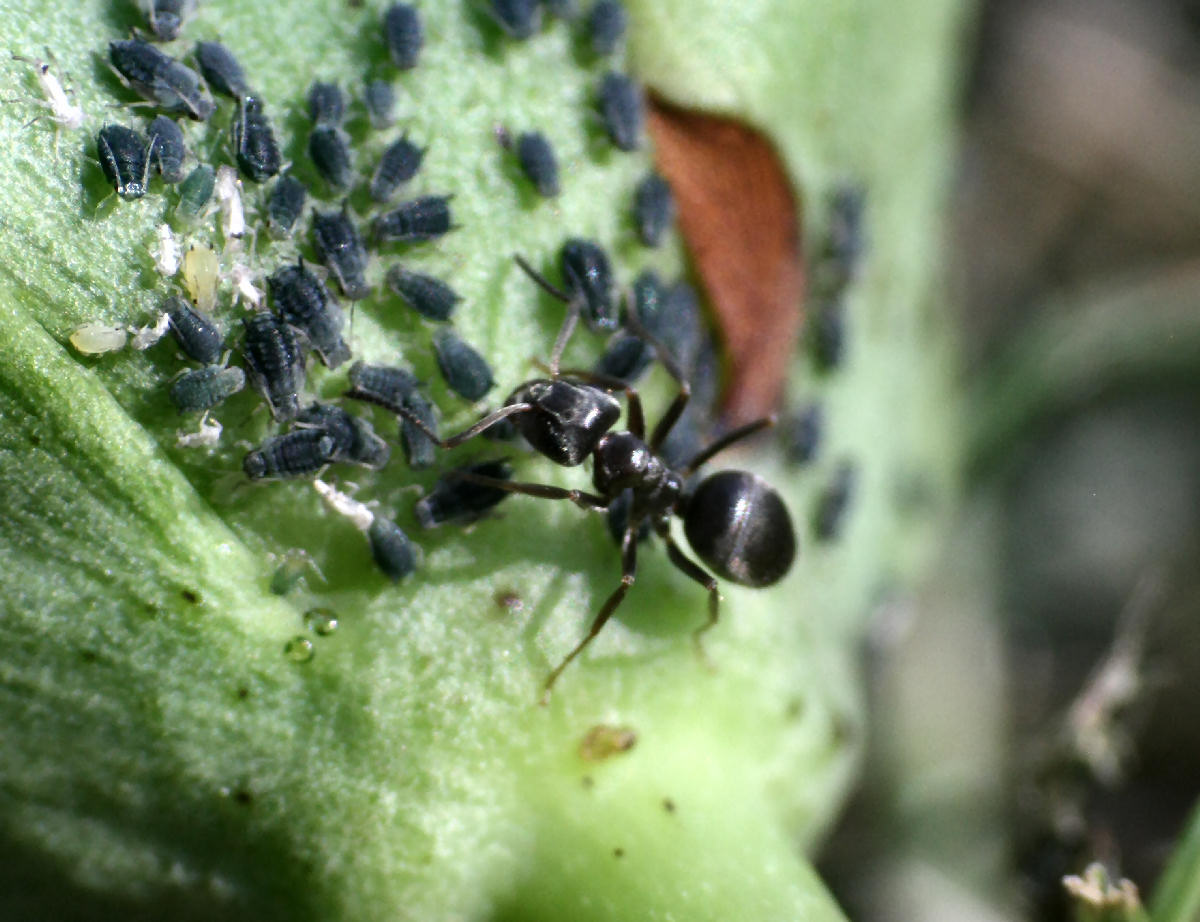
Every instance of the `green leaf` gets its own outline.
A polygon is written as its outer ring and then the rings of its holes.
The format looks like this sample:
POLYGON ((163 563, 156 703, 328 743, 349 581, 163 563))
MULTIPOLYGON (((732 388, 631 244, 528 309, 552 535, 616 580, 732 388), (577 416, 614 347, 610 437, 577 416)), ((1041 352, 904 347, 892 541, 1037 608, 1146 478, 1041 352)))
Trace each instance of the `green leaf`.
MULTIPOLYGON (((954 403, 947 399, 951 351, 933 253, 947 157, 956 2, 941 1, 745 4, 738 22, 725 4, 632 3, 631 53, 639 73, 679 99, 740 113, 772 133, 815 216, 828 182, 846 172, 869 187, 872 251, 864 278, 849 294, 854 344, 844 373, 819 382, 798 354, 792 396, 821 394, 833 424, 826 455, 799 475, 768 454, 736 457, 782 486, 806 546, 788 581, 766 592, 724 586, 723 620, 707 642, 712 672, 691 653, 690 632, 704 616, 704 593, 649 546, 622 612, 564 677, 549 708, 534 705, 547 672, 576 641, 618 577, 617 556, 601 520, 564 505, 516 499, 468 532, 416 533, 411 501, 436 472, 411 473, 399 460, 379 475, 346 475, 424 545, 424 568, 397 587, 375 571, 360 533, 324 510, 306 483, 243 484, 239 458, 271 428, 255 396, 243 393, 217 411, 227 429, 216 451, 181 450, 164 384, 182 367, 170 343, 87 359, 67 344, 81 323, 147 324, 168 287, 155 273, 147 251, 176 194, 157 187, 142 201, 107 203, 93 143, 101 123, 142 119, 110 104, 133 99, 105 69, 106 44, 140 22, 132 4, 16 0, 0 23, 4 47, 31 57, 50 47, 89 116, 85 130, 56 137, 27 101, 0 109, 0 516, 0 895, 4 917, 305 918, 840 919, 840 914, 798 852, 827 827, 854 772, 862 719, 854 650, 879 587, 916 571, 946 515, 956 462, 954 403), (820 490, 843 456, 861 464, 861 492, 841 543, 811 548, 807 526, 820 490), (281 554, 304 548, 325 574, 283 598, 268 591, 281 554), (600 723, 633 727, 636 747, 598 763, 578 755, 588 729, 600 723), (339 630, 322 638, 307 629, 303 613, 317 605, 337 612, 339 630), (307 663, 284 655, 298 635, 314 645, 307 663), (915 40, 901 49, 895 25, 915 40)), ((465 299, 457 329, 496 364, 499 397, 528 376, 552 343, 562 307, 537 295, 509 258, 515 251, 547 264, 566 235, 592 236, 613 250, 625 281, 649 263, 668 276, 683 267, 678 242, 661 255, 638 248, 625 213, 650 157, 610 151, 589 112, 592 88, 606 65, 586 59, 568 25, 555 21, 530 43, 510 43, 474 4, 426 3, 428 48, 418 69, 397 79, 404 130, 431 149, 413 192, 453 192, 457 233, 406 255, 413 266, 451 279, 465 299), (564 195, 550 204, 535 201, 492 136, 497 124, 545 131, 564 162, 564 195)), ((171 53, 218 36, 237 52, 305 180, 303 93, 316 76, 352 87, 385 68, 375 12, 328 0, 269 6, 205 1, 171 53)), ((407 360, 429 381, 449 432, 476 415, 440 385, 428 348, 430 332, 381 295, 357 307, 351 345, 368 360, 407 360)), ((242 253, 222 245, 211 218, 185 238, 221 250, 223 270, 241 259, 268 271, 296 251, 264 240, 242 253)), ((228 162, 228 101, 209 124, 184 127, 203 160, 228 162)), ((583 486, 583 474, 521 458, 520 477, 583 486)), ((350 125, 363 170, 390 138, 350 125)), ((313 369, 309 384, 322 396, 341 392, 345 373, 313 369)), ((568 359, 590 363, 598 342, 578 335, 568 359)), ((29 67, 13 60, 10 82, 37 93, 29 67)), ((669 384, 661 375, 646 390, 654 411, 664 406, 669 384)))

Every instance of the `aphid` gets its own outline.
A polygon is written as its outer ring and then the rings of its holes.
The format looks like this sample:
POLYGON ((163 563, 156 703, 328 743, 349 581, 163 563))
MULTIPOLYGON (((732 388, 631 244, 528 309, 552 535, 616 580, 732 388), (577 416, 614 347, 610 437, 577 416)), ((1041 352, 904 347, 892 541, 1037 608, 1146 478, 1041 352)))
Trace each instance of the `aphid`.
POLYGON ((169 389, 170 397, 180 413, 196 412, 209 410, 244 388, 245 376, 241 368, 209 365, 202 368, 187 371, 174 381, 169 389))
POLYGON ((377 130, 389 127, 394 123, 395 92, 390 81, 378 79, 367 82, 364 91, 364 103, 371 126, 377 130))
POLYGON ((316 125, 339 126, 344 119, 346 103, 344 94, 338 84, 314 81, 309 89, 307 100, 309 116, 316 125))
POLYGON ((157 343, 166 333, 170 327, 170 319, 166 313, 160 313, 153 324, 128 329, 131 335, 130 344, 135 350, 144 351, 157 343))
POLYGON ((191 221, 198 217, 207 206, 215 187, 215 172, 209 164, 198 164, 180 185, 180 197, 176 207, 176 213, 186 220, 191 221))
POLYGON ((629 384, 635 383, 643 374, 655 357, 654 347, 635 335, 623 332, 618 334, 612 339, 596 364, 594 369, 597 374, 629 384))
POLYGON ((652 270, 645 270, 634 282, 634 304, 639 324, 665 347, 686 378, 690 382, 703 341, 704 332, 699 304, 695 291, 689 284, 681 281, 664 290, 658 277, 652 270))
POLYGON ((217 419, 211 419, 206 412, 200 419, 198 430, 194 432, 188 432, 178 431, 176 443, 179 448, 195 448, 199 447, 208 448, 215 447, 219 442, 223 427, 217 419))
POLYGON ((267 438, 258 449, 247 453, 243 462, 243 470, 249 478, 254 480, 302 477, 315 473, 332 462, 335 449, 334 439, 322 429, 306 429, 300 428, 284 434, 267 438))
POLYGON ((336 368, 350 357, 350 350, 340 335, 345 322, 341 309, 331 297, 323 282, 305 268, 302 262, 294 266, 284 266, 267 278, 268 287, 276 309, 282 320, 304 333, 324 364, 331 368, 336 368))
POLYGON ((857 468, 849 462, 843 462, 838 466, 831 480, 823 490, 818 500, 813 521, 815 537, 822 542, 834 540, 840 536, 845 523, 847 512, 857 484, 857 468))
POLYGON ((373 232, 377 242, 412 242, 434 240, 453 229, 449 202, 453 196, 425 196, 405 202, 398 207, 377 217, 373 224, 373 232))
POLYGON ((170 112, 182 112, 194 120, 206 120, 214 111, 215 105, 204 89, 203 81, 194 71, 168 56, 154 46, 138 39, 110 42, 110 60, 113 67, 129 86, 146 100, 170 112))
POLYGON ((402 137, 387 147, 381 156, 380 161, 370 183, 370 195, 374 201, 383 202, 389 200, 398 187, 411 180, 419 170, 426 150, 409 141, 406 137, 402 137))
POLYGON ((819 306, 812 318, 811 344, 816 365, 821 371, 828 371, 838 368, 843 362, 845 351, 846 329, 846 312, 841 298, 835 298, 819 306))
POLYGON ((719 452, 773 424, 773 419, 762 419, 733 430, 680 464, 670 462, 660 448, 687 408, 690 393, 679 372, 666 355, 659 358, 681 387, 677 396, 647 439, 641 401, 634 388, 624 387, 627 403, 626 430, 613 430, 621 414, 620 404, 608 391, 616 382, 589 375, 534 379, 519 386, 502 406, 459 434, 437 442, 445 450, 466 442, 502 419, 510 419, 535 451, 561 466, 571 467, 591 457, 594 493, 537 483, 518 483, 471 474, 470 480, 479 485, 549 499, 568 500, 585 509, 607 510, 628 490, 633 491, 621 544, 622 578, 594 618, 586 635, 549 674, 544 687, 547 695, 565 668, 587 647, 611 617, 635 581, 639 529, 646 520, 665 544, 670 562, 706 589, 709 599, 708 620, 695 632, 696 639, 716 623, 719 611, 718 581, 684 553, 671 536, 671 517, 680 516, 690 545, 703 564, 716 574, 745 586, 762 587, 777 582, 790 570, 797 546, 790 516, 778 493, 756 475, 741 471, 722 471, 703 478, 693 490, 684 489, 692 474, 719 452))
POLYGON ((307 196, 307 190, 301 181, 289 172, 279 177, 273 185, 267 201, 267 211, 269 227, 273 237, 280 238, 290 235, 293 227, 303 211, 307 196))
POLYGON ((541 196, 548 198, 556 197, 560 192, 559 169, 557 160, 549 141, 539 132, 528 132, 519 135, 516 145, 516 154, 522 170, 541 196))
POLYGON ((481 399, 495 384, 490 366, 482 356, 450 330, 441 329, 434 338, 434 349, 439 370, 450 389, 464 398, 472 401, 481 399))
POLYGON ((634 197, 634 218, 639 238, 643 244, 649 247, 657 247, 674 219, 675 205, 671 188, 663 177, 655 172, 651 172, 636 187, 634 197))
POLYGON ((550 14, 564 20, 574 20, 578 15, 578 8, 576 0, 543 0, 543 4, 550 14))
POLYGON ((502 459, 470 465, 447 472, 435 484, 431 491, 416 503, 414 510, 419 523, 426 529, 432 529, 449 523, 466 524, 476 521, 508 496, 508 492, 493 485, 480 483, 468 478, 482 477, 492 481, 510 481, 512 474, 511 467, 502 459))
POLYGON ((613 54, 624 35, 627 27, 627 14, 620 0, 597 0, 590 12, 588 19, 588 31, 592 50, 596 55, 605 56, 613 54))
MULTIPOLYGON (((400 368, 367 365, 359 361, 352 366, 349 373, 351 389, 346 393, 347 397, 377 404, 396 413, 403 410, 415 418, 428 430, 436 434, 437 422, 433 407, 418 391, 418 380, 409 372, 400 368)), ((411 469, 421 469, 429 467, 435 459, 435 445, 423 431, 406 417, 402 417, 400 431, 402 449, 411 469)))
POLYGON ((170 278, 178 272, 182 262, 182 253, 180 245, 171 228, 168 224, 164 223, 157 226, 155 240, 150 252, 153 258, 156 271, 165 277, 170 278))
POLYGON ((431 276, 411 271, 400 265, 395 265, 388 270, 385 281, 387 286, 420 315, 431 320, 441 322, 449 320, 461 298, 448 284, 431 276))
POLYGON ((127 339, 127 332, 124 327, 98 323, 87 323, 74 330, 69 337, 72 346, 83 355, 96 355, 120 350, 125 346, 127 339))
POLYGON ((260 311, 243 320, 245 335, 243 350, 247 373, 251 383, 266 399, 275 420, 287 420, 295 417, 299 411, 298 392, 303 382, 305 364, 303 354, 288 323, 272 314, 260 311))
POLYGON ((824 426, 824 415, 820 404, 811 403, 790 413, 783 421, 781 428, 785 456, 788 461, 798 465, 807 464, 814 459, 820 447, 824 426))
POLYGON ((59 80, 50 69, 50 65, 42 61, 13 54, 12 58, 34 67, 37 81, 45 99, 45 107, 49 110, 49 114, 41 117, 48 118, 61 128, 74 131, 82 127, 86 116, 81 106, 71 101, 59 80))
POLYGON ((216 41, 198 42, 194 51, 194 57, 201 74, 212 89, 230 98, 241 99, 252 94, 241 65, 227 47, 216 41))
POLYGON ((392 521, 376 515, 373 519, 367 533, 373 559, 385 575, 394 582, 403 579, 415 571, 420 561, 416 547, 404 532, 392 521))
POLYGON ((233 303, 235 307, 239 302, 244 301, 254 310, 262 309, 265 299, 265 292, 261 289, 254 285, 254 271, 248 266, 240 263, 232 266, 229 275, 233 292, 233 303))
POLYGON ((417 10, 410 4, 394 3, 386 11, 383 18, 383 39, 393 65, 402 70, 409 70, 417 65, 424 41, 423 27, 417 10))
POLYGON ((323 428, 334 440, 335 445, 332 460, 351 463, 378 470, 385 466, 390 454, 390 447, 375 432, 369 422, 333 404, 312 403, 295 418, 298 424, 314 428, 323 428))
POLYGON ((602 79, 598 94, 599 111, 607 133, 613 145, 623 151, 632 151, 640 148, 644 117, 644 104, 641 90, 637 84, 627 76, 610 71, 602 79))
POLYGON ((100 164, 105 177, 114 188, 118 196, 126 200, 141 198, 145 195, 148 187, 150 164, 147 156, 148 146, 146 139, 133 130, 120 125, 104 125, 97 136, 97 147, 100 164))
POLYGON ((223 337, 220 331, 212 321, 195 310, 182 299, 171 295, 163 305, 164 310, 169 320, 171 330, 183 351, 189 358, 206 365, 215 365, 220 357, 223 345, 223 337))
POLYGON ((148 130, 148 158, 152 166, 156 167, 164 182, 174 184, 184 180, 183 163, 186 153, 182 131, 174 120, 164 115, 159 115, 151 123, 148 130))
POLYGON ((142 0, 141 4, 146 11, 151 31, 160 41, 172 41, 177 38, 184 21, 194 12, 197 0, 142 0))
POLYGON ((540 29, 542 13, 538 0, 492 0, 487 8, 492 19, 512 38, 520 40, 528 39, 540 29))
POLYGON ((368 255, 347 208, 339 212, 322 213, 314 212, 312 222, 313 243, 319 259, 331 273, 344 295, 352 300, 359 300, 369 296, 371 289, 364 277, 368 261, 368 255))
POLYGON ((599 762, 631 750, 636 745, 637 735, 633 728, 603 724, 597 724, 590 729, 581 742, 578 749, 580 757, 586 761, 599 762))
POLYGON ((329 185, 338 191, 348 189, 353 182, 352 158, 348 138, 339 127, 327 125, 319 125, 309 134, 308 149, 309 156, 317 170, 329 185))
POLYGON ((214 190, 221 212, 223 234, 228 240, 243 237, 247 230, 241 182, 235 170, 227 165, 220 165, 217 171, 214 190))
POLYGON ((216 253, 208 245, 190 246, 184 256, 183 267, 184 281, 193 305, 205 312, 212 312, 216 302, 216 294, 219 277, 219 263, 216 253))
POLYGON ((825 249, 835 274, 835 284, 840 287, 852 280, 858 273, 866 246, 864 226, 864 216, 866 200, 865 188, 857 185, 844 184, 837 187, 832 194, 830 204, 828 236, 825 249))
POLYGON ((252 180, 260 183, 280 172, 282 159, 272 126, 266 116, 260 99, 251 95, 239 98, 237 111, 232 124, 232 141, 238 165, 243 175, 252 180))

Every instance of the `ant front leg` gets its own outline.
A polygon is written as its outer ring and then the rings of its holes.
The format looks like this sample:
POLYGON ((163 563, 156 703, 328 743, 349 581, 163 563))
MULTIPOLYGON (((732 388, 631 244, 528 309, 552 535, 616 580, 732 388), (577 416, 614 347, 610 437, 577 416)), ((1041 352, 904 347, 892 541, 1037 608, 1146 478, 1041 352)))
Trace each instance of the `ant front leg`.
POLYGON ((609 391, 623 391, 629 408, 627 427, 638 439, 645 439, 645 418, 639 394, 633 386, 620 379, 586 370, 578 369, 568 369, 557 372, 557 376, 578 380, 588 384, 597 385, 609 391))
POLYGON ((549 364, 552 377, 557 377, 561 356, 578 322, 581 309, 580 302, 552 284, 538 272, 520 255, 514 255, 514 260, 530 279, 547 293, 567 305, 567 312, 554 344, 549 364))
POLYGON ((656 526, 656 531, 665 543, 669 558, 673 565, 690 578, 705 587, 709 594, 708 620, 693 633, 693 641, 697 655, 706 666, 711 669, 712 665, 704 651, 701 636, 715 626, 718 620, 720 596, 717 580, 684 554, 670 534, 669 526, 664 522, 656 526))
POLYGON ((543 688, 543 694, 539 703, 544 706, 548 703, 552 688, 563 671, 594 639, 603 628, 624 598, 636 577, 637 555, 637 529, 640 522, 632 521, 627 526, 622 539, 622 570, 621 583, 610 595, 593 621, 586 635, 549 674, 543 688))

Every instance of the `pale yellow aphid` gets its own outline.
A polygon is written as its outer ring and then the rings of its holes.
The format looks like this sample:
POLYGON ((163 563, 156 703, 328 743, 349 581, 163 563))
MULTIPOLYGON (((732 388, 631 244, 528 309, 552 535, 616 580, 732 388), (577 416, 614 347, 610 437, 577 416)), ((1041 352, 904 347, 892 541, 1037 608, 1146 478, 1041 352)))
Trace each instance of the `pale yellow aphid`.
POLYGON ((72 346, 81 353, 87 355, 97 355, 120 350, 125 346, 127 339, 127 332, 124 327, 98 323, 87 323, 76 329, 69 337, 72 346))
POLYGON ((205 312, 211 312, 215 306, 219 272, 219 263, 217 255, 209 246, 197 245, 189 248, 183 259, 183 275, 190 298, 195 306, 205 312))

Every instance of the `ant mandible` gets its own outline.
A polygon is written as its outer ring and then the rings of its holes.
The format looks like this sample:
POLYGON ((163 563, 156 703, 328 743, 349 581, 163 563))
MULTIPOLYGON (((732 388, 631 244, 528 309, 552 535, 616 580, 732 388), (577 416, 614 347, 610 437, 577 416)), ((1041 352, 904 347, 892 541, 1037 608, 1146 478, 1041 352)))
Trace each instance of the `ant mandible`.
MULTIPOLYGON (((687 406, 691 389, 664 348, 654 342, 660 361, 680 386, 677 395, 646 441, 645 420, 638 391, 621 380, 589 372, 558 369, 558 359, 570 331, 564 330, 556 341, 548 378, 531 379, 517 387, 503 405, 460 433, 442 440, 419 418, 400 405, 387 408, 412 423, 443 449, 455 448, 507 418, 536 451, 560 466, 572 467, 592 458, 595 493, 543 484, 507 481, 464 473, 460 477, 505 491, 548 499, 569 500, 584 510, 605 511, 628 488, 634 498, 621 541, 622 579, 601 607, 585 636, 547 676, 541 701, 545 704, 558 677, 601 631, 636 580, 638 529, 647 520, 664 543, 671 563, 709 592, 708 620, 694 632, 695 642, 718 621, 719 597, 717 580, 683 552, 670 533, 671 516, 680 516, 690 546, 703 563, 721 577, 741 585, 758 588, 774 584, 788 572, 795 555, 796 542, 790 515, 777 491, 755 474, 734 470, 719 471, 703 479, 693 490, 685 491, 685 483, 692 473, 722 450, 774 424, 773 416, 746 424, 724 435, 676 470, 661 456, 661 446, 687 406), (612 431, 622 411, 612 391, 624 391, 628 408, 626 430, 612 431)), ((565 326, 574 326, 580 304, 550 284, 518 256, 516 262, 538 285, 569 305, 565 326)))

